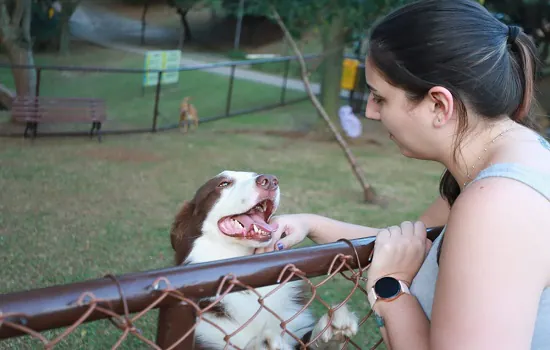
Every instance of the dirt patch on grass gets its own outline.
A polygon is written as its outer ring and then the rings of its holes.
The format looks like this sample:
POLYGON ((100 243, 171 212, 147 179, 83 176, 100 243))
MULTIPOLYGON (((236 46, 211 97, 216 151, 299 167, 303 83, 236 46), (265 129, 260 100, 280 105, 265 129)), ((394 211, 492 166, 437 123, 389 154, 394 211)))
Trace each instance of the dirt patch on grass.
POLYGON ((82 152, 82 155, 92 158, 117 162, 121 161, 124 162, 136 162, 140 163, 151 162, 158 162, 164 160, 165 158, 155 154, 141 150, 136 150, 125 148, 120 147, 118 148, 107 148, 87 150, 82 152))
MULTIPOLYGON (((295 140, 319 142, 336 142, 332 135, 311 131, 285 130, 277 130, 267 129, 263 130, 259 129, 229 129, 215 131, 218 133, 223 134, 243 134, 264 135, 273 136, 295 140)), ((351 145, 369 145, 382 146, 382 142, 375 136, 364 135, 364 136, 354 139, 346 139, 347 143, 351 145)))

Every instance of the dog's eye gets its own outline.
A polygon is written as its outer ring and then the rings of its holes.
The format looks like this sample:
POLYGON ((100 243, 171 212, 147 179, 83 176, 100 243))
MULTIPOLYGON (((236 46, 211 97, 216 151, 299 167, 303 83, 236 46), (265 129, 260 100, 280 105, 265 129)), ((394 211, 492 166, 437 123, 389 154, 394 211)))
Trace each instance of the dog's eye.
POLYGON ((230 185, 231 183, 228 181, 224 181, 222 182, 217 186, 220 187, 226 187, 230 185))

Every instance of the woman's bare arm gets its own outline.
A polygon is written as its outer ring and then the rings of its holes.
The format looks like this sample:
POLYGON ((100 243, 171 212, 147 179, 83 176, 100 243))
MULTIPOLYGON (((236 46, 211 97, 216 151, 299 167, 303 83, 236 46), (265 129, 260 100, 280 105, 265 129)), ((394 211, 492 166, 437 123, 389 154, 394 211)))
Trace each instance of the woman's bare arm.
MULTIPOLYGON (((308 237, 318 244, 331 243, 343 238, 348 239, 353 239, 376 236, 380 229, 354 224, 344 222, 313 214, 304 214, 310 228, 310 232, 308 237)), ((438 196, 436 200, 425 210, 418 220, 424 223, 426 227, 442 226, 446 224, 450 210, 448 203, 442 197, 438 196)))

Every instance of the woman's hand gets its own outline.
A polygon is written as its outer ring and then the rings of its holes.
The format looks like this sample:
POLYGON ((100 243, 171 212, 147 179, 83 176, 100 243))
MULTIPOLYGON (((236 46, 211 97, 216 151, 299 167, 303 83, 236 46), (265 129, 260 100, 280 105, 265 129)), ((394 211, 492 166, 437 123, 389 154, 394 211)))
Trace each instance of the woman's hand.
POLYGON ((288 215, 274 216, 270 222, 271 225, 278 225, 278 227, 272 235, 272 242, 269 246, 262 248, 258 248, 255 250, 255 254, 270 252, 274 250, 280 250, 287 249, 299 243, 305 239, 310 231, 309 221, 307 219, 307 214, 290 214, 288 215))
POLYGON ((369 290, 380 277, 391 276, 399 280, 406 282, 409 286, 420 268, 424 260, 431 245, 431 241, 427 238, 426 229, 423 223, 419 221, 413 223, 409 221, 405 221, 400 226, 392 226, 379 232, 375 241, 374 252, 371 264, 367 272, 367 290, 369 290))

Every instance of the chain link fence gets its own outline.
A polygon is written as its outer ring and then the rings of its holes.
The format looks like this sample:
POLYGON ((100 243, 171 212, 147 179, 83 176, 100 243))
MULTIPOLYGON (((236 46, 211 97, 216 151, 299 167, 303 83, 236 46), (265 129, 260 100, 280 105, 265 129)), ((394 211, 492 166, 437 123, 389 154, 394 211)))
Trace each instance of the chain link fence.
MULTIPOLYGON (((22 337, 31 338, 38 341, 44 349, 52 349, 79 330, 85 323, 109 320, 113 327, 118 330, 117 339, 110 346, 114 349, 123 348, 130 339, 138 342, 129 348, 175 349, 195 349, 195 328, 202 323, 208 323, 217 330, 226 344, 225 349, 243 349, 234 344, 235 336, 256 319, 259 312, 268 312, 279 322, 281 336, 286 334, 296 340, 298 349, 305 349, 314 344, 322 344, 325 332, 332 332, 332 336, 337 335, 338 329, 333 321, 340 308, 345 308, 358 317, 355 325, 348 325, 348 331, 339 332, 344 349, 376 349, 382 342, 379 333, 370 331, 370 339, 366 339, 363 330, 372 313, 366 301, 365 278, 374 244, 374 237, 354 240, 341 240, 334 243, 318 245, 244 257, 115 276, 111 275, 98 279, 5 294, 0 296, 0 344, 22 337), (247 292, 257 297, 257 310, 247 321, 231 332, 217 324, 211 313, 230 293, 247 292), (305 287, 303 308, 289 318, 278 315, 264 302, 287 284, 301 282, 305 287), (328 321, 315 329, 309 340, 305 343, 286 326, 300 314, 311 308, 314 302, 321 305, 319 314, 324 314, 328 321), (345 298, 336 304, 327 302, 318 290, 338 278, 346 281, 345 298), (149 336, 138 326, 139 322, 158 309, 156 338, 149 336), (49 338, 43 334, 49 330, 60 330, 55 337, 49 338), (275 286, 270 292, 261 294, 258 289, 267 286, 275 286), (358 299, 361 303, 351 303, 352 298, 358 299)), ((428 236, 432 241, 441 233, 442 227, 428 228, 428 236)))

